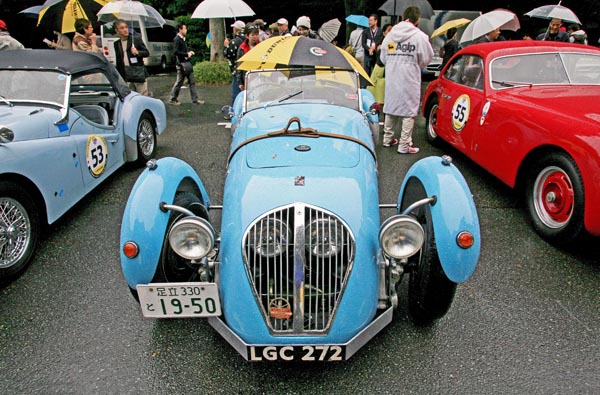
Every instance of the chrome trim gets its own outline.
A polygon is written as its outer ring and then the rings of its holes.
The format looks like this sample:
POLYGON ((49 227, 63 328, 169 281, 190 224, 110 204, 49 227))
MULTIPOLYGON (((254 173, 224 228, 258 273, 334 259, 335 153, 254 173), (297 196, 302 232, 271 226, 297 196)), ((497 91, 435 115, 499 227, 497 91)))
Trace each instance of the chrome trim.
POLYGON ((242 252, 246 269, 251 283, 253 292, 269 329, 273 335, 297 336, 310 334, 315 335, 324 335, 329 331, 353 264, 355 249, 355 239, 348 225, 337 216, 330 212, 304 203, 294 203, 267 212, 252 222, 245 232, 242 241, 242 252), (272 237, 265 238, 261 232, 265 227, 265 222, 280 224, 274 228, 272 237), (331 249, 331 242, 336 243, 338 252, 332 255, 311 253, 310 251, 326 251, 331 249), (281 253, 263 254, 255 247, 258 240, 262 240, 261 250, 267 250, 271 247, 281 253), (332 238, 323 237, 325 230, 332 238), (310 245, 315 240, 321 244, 310 245), (313 235, 307 240, 307 234, 313 235), (327 229, 323 229, 326 222, 327 229))

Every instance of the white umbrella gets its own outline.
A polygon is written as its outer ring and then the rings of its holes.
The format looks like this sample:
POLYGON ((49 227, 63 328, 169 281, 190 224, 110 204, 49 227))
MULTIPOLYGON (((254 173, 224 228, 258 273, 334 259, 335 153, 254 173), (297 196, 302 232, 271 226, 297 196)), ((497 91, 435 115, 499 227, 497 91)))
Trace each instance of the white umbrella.
POLYGON ((460 44, 473 41, 499 28, 502 30, 511 30, 515 31, 519 29, 520 25, 518 18, 515 14, 507 10, 497 9, 481 15, 473 20, 466 28, 460 40, 460 44))
POLYGON ((22 14, 28 17, 37 18, 38 18, 39 14, 41 10, 44 6, 42 5, 39 5, 35 6, 29 7, 23 10, 19 11, 19 14, 22 14))
POLYGON ((324 40, 328 42, 332 42, 338 34, 341 24, 340 20, 336 18, 323 23, 321 27, 317 30, 320 37, 324 40))
POLYGON ((426 0, 388 0, 378 9, 387 13, 387 15, 402 16, 406 8, 410 6, 415 6, 420 9, 422 18, 430 18, 433 14, 433 9, 430 3, 426 0))
POLYGON ((564 21, 577 23, 578 24, 582 24, 574 12, 568 8, 560 5, 560 1, 558 5, 547 5, 536 8, 524 14, 527 16, 545 19, 551 19, 555 18, 560 19, 564 21))
POLYGON ((151 6, 138 1, 126 0, 118 0, 107 3, 97 14, 99 21, 104 22, 114 21, 116 19, 132 20, 136 17, 140 17, 143 20, 146 27, 161 27, 166 23, 161 14, 151 6))
POLYGON ((213 18, 235 18, 243 16, 251 16, 256 14, 243 0, 203 0, 196 8, 190 18, 206 19, 213 18))

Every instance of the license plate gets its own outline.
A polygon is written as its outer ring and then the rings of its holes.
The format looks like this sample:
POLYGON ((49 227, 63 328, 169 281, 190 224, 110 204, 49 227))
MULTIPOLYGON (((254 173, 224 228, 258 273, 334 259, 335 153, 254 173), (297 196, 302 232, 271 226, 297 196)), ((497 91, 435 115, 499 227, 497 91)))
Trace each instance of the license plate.
POLYGON ((247 346, 248 360, 253 362, 262 361, 303 361, 307 362, 318 361, 327 361, 332 362, 345 360, 346 353, 346 349, 345 345, 310 345, 296 346, 289 345, 285 346, 247 346))
POLYGON ((137 285, 137 290, 143 315, 146 317, 159 318, 205 317, 221 316, 221 309, 217 283, 158 283, 157 284, 137 285))

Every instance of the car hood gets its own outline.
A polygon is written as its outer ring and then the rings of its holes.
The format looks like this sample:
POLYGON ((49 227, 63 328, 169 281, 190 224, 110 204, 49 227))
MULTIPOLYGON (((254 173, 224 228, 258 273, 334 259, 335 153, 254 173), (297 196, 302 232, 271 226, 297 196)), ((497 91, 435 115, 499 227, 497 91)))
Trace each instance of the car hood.
POLYGON ((578 86, 570 87, 568 90, 563 87, 555 86, 549 86, 547 87, 535 87, 531 88, 525 87, 506 90, 507 97, 505 99, 513 104, 520 103, 525 106, 530 107, 534 107, 538 110, 543 109, 553 114, 553 118, 557 114, 571 118, 577 123, 585 119, 585 122, 591 122, 596 125, 600 125, 600 109, 597 104, 597 99, 600 94, 600 87, 596 86, 578 86))
POLYGON ((0 127, 6 127, 14 132, 14 141, 22 141, 45 138, 48 138, 50 128, 54 127, 54 122, 60 118, 60 113, 56 110, 48 107, 38 106, 21 106, 17 105, 13 107, 9 107, 4 105, 0 105, 0 127))
MULTIPOLYGON (((259 140, 248 145, 245 151, 247 165, 251 168, 284 167, 297 166, 324 167, 335 167, 348 168, 357 166, 360 160, 360 146, 356 142, 328 137, 304 137, 280 135, 259 140)), ((364 116, 357 111, 341 107, 305 104, 275 106, 248 112, 241 121, 238 127, 232 145, 233 149, 246 140, 257 136, 282 130, 295 117, 301 118, 301 128, 313 128, 319 132, 337 134, 365 140, 365 134, 370 130, 364 116), (330 108, 331 112, 323 112, 324 108, 330 108)), ((298 124, 294 122, 290 125, 289 130, 298 130, 298 124)))

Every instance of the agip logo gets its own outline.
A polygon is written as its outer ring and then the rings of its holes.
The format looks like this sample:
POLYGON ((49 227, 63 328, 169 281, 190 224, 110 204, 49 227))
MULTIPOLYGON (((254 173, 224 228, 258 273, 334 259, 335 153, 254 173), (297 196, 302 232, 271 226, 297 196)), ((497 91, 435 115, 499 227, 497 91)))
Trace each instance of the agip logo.
POLYGON ((309 52, 313 55, 321 57, 327 54, 327 52, 326 50, 319 47, 311 47, 309 50, 309 52))

